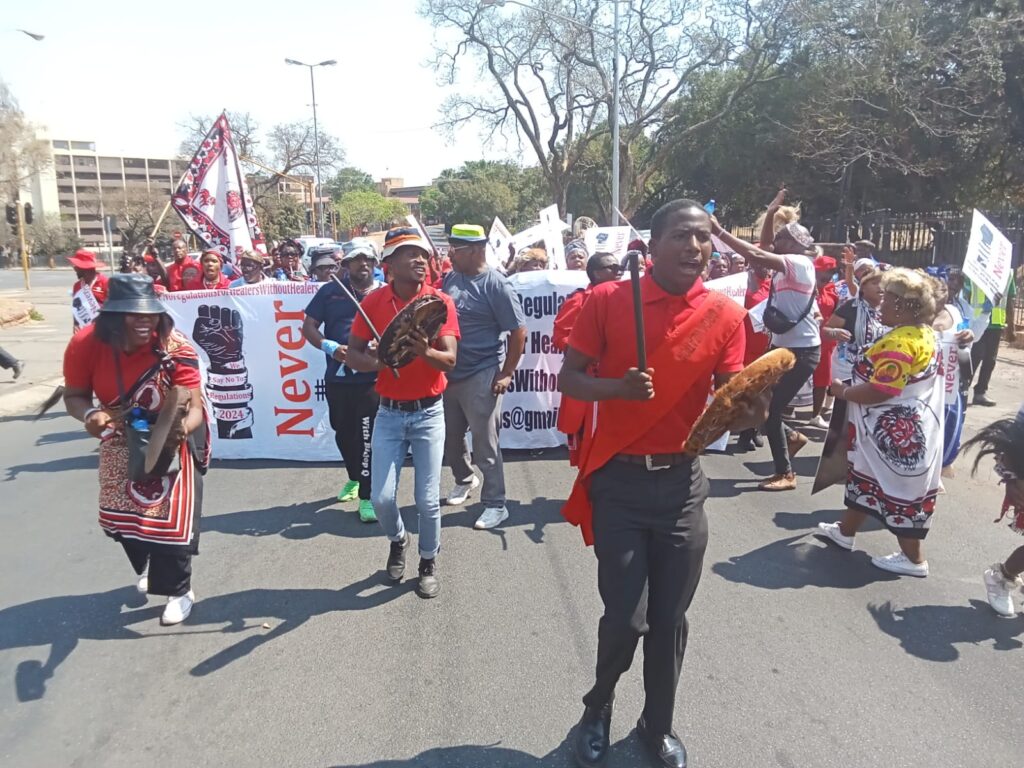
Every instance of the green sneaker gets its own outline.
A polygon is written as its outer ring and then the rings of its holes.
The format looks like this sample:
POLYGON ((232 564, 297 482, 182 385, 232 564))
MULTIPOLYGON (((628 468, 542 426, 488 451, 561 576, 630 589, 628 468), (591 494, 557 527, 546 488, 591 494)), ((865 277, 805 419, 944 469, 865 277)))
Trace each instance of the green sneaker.
POLYGON ((370 500, 360 500, 358 510, 361 522, 368 523, 372 523, 377 521, 377 519, 374 508, 370 500))
POLYGON ((358 499, 359 483, 358 481, 348 481, 338 495, 337 498, 339 502, 346 502, 353 501, 358 499))

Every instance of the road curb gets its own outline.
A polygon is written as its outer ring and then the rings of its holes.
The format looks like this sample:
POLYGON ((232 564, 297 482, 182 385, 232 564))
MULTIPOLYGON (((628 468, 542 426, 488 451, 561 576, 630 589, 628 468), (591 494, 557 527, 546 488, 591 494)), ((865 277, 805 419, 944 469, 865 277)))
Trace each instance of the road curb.
POLYGON ((50 379, 0 397, 0 417, 23 415, 38 409, 54 392, 57 387, 63 385, 63 376, 50 379))

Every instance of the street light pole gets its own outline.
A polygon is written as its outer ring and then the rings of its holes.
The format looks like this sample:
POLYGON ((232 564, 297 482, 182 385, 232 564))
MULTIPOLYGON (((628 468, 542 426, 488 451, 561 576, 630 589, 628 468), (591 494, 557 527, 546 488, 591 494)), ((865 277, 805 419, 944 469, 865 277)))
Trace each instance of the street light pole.
POLYGON ((620 92, 619 58, 620 38, 620 23, 619 0, 612 0, 614 5, 613 48, 613 77, 614 83, 613 106, 611 117, 612 147, 612 177, 611 182, 612 212, 612 225, 616 227, 619 223, 620 195, 620 154, 619 131, 620 92))
POLYGON ((289 64, 308 67, 310 75, 314 130, 314 153, 317 191, 316 198, 313 202, 313 209, 314 221, 319 219, 321 237, 326 235, 325 209, 321 201, 322 193, 322 186, 320 162, 317 111, 315 88, 314 68, 322 66, 332 66, 336 64, 336 60, 328 60, 313 64, 306 64, 297 60, 286 58, 285 62, 289 64), (319 201, 319 215, 317 218, 317 205, 319 201))

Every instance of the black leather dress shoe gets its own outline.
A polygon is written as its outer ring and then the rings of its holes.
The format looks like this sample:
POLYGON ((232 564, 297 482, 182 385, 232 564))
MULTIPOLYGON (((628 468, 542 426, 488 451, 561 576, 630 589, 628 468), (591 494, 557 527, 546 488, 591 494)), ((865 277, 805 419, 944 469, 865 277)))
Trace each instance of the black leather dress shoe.
POLYGON ((685 747, 675 734, 652 734, 648 730, 642 716, 637 724, 637 733, 640 740, 659 764, 668 768, 687 768, 687 755, 685 747))
POLYGON ((609 702, 602 707, 586 707, 583 715, 577 727, 573 745, 573 751, 577 764, 583 768, 595 768, 603 762, 607 755, 610 743, 610 724, 613 704, 609 702))

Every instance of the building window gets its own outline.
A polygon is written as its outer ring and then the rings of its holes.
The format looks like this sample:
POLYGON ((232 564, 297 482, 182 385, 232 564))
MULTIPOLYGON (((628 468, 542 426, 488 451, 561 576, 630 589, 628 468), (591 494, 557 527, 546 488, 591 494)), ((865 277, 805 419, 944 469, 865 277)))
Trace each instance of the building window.
POLYGON ((53 140, 51 143, 53 148, 60 149, 69 150, 69 142, 65 140, 53 140))
POLYGON ((96 158, 87 156, 74 156, 74 165, 80 167, 96 167, 96 158))
POLYGON ((54 160, 56 165, 71 166, 71 160, 70 156, 66 155, 61 155, 59 154, 54 156, 54 160))
POLYGON ((74 188, 70 185, 58 185, 57 189, 59 193, 72 193, 74 188))
POLYGON ((122 181, 122 174, 119 172, 115 173, 107 172, 101 172, 99 177, 103 180, 111 180, 122 181))
POLYGON ((165 160, 159 160, 151 159, 147 162, 150 169, 169 170, 169 161, 165 160))
POLYGON ((72 173, 69 171, 56 171, 56 179, 68 179, 72 178, 72 173))
POLYGON ((75 179, 86 180, 96 180, 98 175, 94 172, 81 171, 75 174, 75 179))
POLYGON ((138 158, 124 158, 123 163, 126 168, 134 168, 145 169, 146 163, 144 159, 138 158))
POLYGON ((69 144, 71 144, 71 149, 75 150, 95 152, 96 150, 94 142, 73 141, 69 144))

